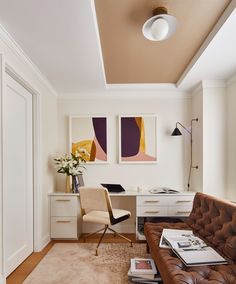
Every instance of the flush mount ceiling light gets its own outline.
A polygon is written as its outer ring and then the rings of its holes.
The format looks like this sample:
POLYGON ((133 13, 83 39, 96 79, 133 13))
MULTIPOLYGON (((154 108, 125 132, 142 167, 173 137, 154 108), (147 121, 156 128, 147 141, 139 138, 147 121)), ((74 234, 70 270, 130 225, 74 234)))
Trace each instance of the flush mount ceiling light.
POLYGON ((172 36, 175 32, 177 27, 177 19, 173 16, 167 14, 167 9, 164 7, 159 7, 153 10, 153 17, 149 18, 144 24, 142 30, 144 37, 148 39, 148 40, 157 41, 161 41, 167 39, 172 36))

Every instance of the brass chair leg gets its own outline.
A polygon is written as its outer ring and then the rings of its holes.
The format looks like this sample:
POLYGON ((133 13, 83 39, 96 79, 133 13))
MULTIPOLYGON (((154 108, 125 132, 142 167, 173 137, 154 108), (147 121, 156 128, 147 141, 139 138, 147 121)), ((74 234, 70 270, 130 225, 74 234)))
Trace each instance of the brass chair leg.
POLYGON ((112 231, 114 233, 127 241, 130 242, 130 246, 133 247, 133 244, 131 240, 120 234, 114 230, 108 227, 108 230, 112 231))
POLYGON ((84 236, 84 239, 96 234, 104 230, 104 228, 97 230, 96 232, 90 233, 84 236))
POLYGON ((95 256, 98 256, 98 249, 101 242, 108 228, 108 225, 105 225, 105 228, 103 233, 98 243, 96 250, 95 256))

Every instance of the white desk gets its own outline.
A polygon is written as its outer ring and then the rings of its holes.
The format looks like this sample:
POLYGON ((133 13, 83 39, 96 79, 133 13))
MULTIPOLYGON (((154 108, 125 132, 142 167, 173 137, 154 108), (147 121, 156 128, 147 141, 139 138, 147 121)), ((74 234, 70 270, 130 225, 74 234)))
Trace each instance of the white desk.
MULTIPOLYGON (((193 192, 183 192, 176 194, 153 194, 146 192, 127 191, 120 193, 112 193, 110 194, 114 208, 115 208, 114 199, 118 199, 121 201, 118 208, 129 210, 127 207, 134 207, 134 210, 130 210, 134 218, 133 221, 127 223, 125 231, 123 233, 135 231, 138 239, 144 239, 142 232, 143 223, 145 219, 149 219, 157 217, 172 217, 179 218, 186 217, 190 214, 192 207, 192 203, 195 193, 193 192)), ((49 193, 50 201, 51 223, 51 238, 77 239, 82 232, 82 225, 80 209, 79 194, 69 193, 49 193)))

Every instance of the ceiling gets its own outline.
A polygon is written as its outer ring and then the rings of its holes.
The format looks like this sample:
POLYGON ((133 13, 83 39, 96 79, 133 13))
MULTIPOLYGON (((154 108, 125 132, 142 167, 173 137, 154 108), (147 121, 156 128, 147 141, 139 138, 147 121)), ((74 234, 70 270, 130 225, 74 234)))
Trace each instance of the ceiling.
POLYGON ((118 0, 120 1, 95 0, 96 9, 102 49, 107 83, 111 84, 118 83, 176 83, 188 64, 207 36, 231 0, 179 0, 175 1, 171 0, 118 0), (176 32, 172 37, 167 40, 157 42, 148 40, 142 35, 142 27, 145 21, 153 15, 152 12, 155 8, 165 6, 169 13, 178 19, 178 27, 176 32))
POLYGON ((202 79, 224 79, 236 72, 236 39, 234 38, 236 22, 236 0, 177 0, 173 1, 169 0, 94 0, 72 0, 68 1, 60 0, 0 0, 0 23, 10 34, 28 56, 38 67, 47 78, 58 94, 65 95, 77 94, 81 95, 91 92, 98 92, 106 91, 108 86, 137 89, 150 86, 157 89, 170 86, 182 90, 189 90, 202 79), (168 7, 168 12, 177 17, 179 24, 176 34, 171 38, 162 42, 151 42, 144 38, 141 31, 143 23, 152 15, 152 9, 160 5, 168 7))

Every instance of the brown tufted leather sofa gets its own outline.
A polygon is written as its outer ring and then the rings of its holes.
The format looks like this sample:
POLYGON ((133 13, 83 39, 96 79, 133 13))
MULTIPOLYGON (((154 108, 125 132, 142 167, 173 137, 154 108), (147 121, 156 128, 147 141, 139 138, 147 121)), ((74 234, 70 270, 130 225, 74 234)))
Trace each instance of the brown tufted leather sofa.
POLYGON ((224 283, 231 284, 236 284, 236 205, 230 202, 224 201, 214 197, 201 193, 196 193, 193 204, 193 208, 191 213, 185 223, 145 223, 144 230, 150 252, 160 272, 164 284, 220 284, 224 283), (206 243, 214 248, 228 260, 228 265, 186 267, 179 258, 169 249, 159 248, 159 242, 163 228, 180 229, 188 229, 193 230, 196 235, 203 239, 206 243))

